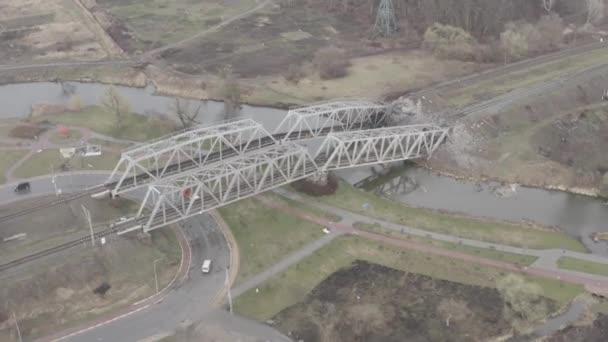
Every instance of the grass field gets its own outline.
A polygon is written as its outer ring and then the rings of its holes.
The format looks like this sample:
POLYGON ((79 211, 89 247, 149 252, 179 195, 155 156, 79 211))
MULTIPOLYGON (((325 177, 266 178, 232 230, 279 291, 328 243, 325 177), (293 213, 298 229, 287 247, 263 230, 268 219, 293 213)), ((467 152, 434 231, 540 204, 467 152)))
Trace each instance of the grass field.
POLYGON ((34 120, 39 121, 47 120, 52 123, 68 125, 72 126, 85 127, 102 134, 118 138, 139 141, 147 141, 170 133, 172 129, 168 123, 142 115, 134 113, 125 113, 123 118, 122 127, 117 129, 115 115, 97 106, 91 106, 82 109, 81 111, 37 116, 34 120))
MULTIPOLYGON (((259 294, 252 290, 245 293, 234 301, 234 307, 236 312, 250 318, 262 321, 269 319, 283 309, 301 301, 318 284, 335 271, 348 265, 355 260, 360 259, 405 271, 465 284, 494 287, 497 280, 505 275, 504 271, 494 268, 471 264, 461 261, 408 250, 404 250, 355 237, 349 236, 339 238, 333 242, 284 272, 275 276, 259 288, 259 294)), ((582 291, 582 287, 554 281, 535 278, 527 278, 543 287, 544 296, 556 300, 561 307, 582 291)))
POLYGON ((321 226, 267 207, 258 200, 254 199, 245 199, 218 210, 233 232, 239 248, 241 257, 239 271, 235 284, 239 284, 276 263, 282 258, 292 252, 319 238, 323 235, 321 226))
MULTIPOLYGON (((19 167, 15 171, 15 176, 21 178, 29 178, 37 176, 49 174, 53 172, 57 173, 61 172, 60 167, 66 160, 60 153, 58 149, 49 149, 32 155, 19 167)), ((104 150, 102 146, 102 156, 94 156, 81 158, 79 157, 72 157, 70 163, 70 171, 93 170, 113 170, 120 157, 120 153, 112 150, 104 150)))
POLYGON ((436 240, 398 232, 384 228, 378 225, 373 225, 360 222, 356 222, 355 227, 359 229, 381 234, 394 238, 402 239, 408 241, 426 244, 477 256, 485 258, 508 262, 523 266, 527 266, 533 263, 538 258, 534 256, 504 252, 496 250, 481 248, 436 240))
POLYGON ((324 218, 328 220, 336 222, 341 220, 341 217, 335 214, 319 209, 320 208, 310 206, 298 201, 272 193, 267 193, 266 196, 272 200, 290 207, 293 207, 303 211, 308 212, 316 216, 324 218))
POLYGON ((441 94, 449 104, 460 108, 484 98, 489 98, 503 94, 515 89, 524 87, 536 83, 553 79, 561 75, 568 73, 575 72, 584 68, 604 63, 607 49, 603 48, 582 55, 566 58, 561 60, 535 66, 528 69, 509 74, 499 78, 480 82, 470 86, 458 89, 448 94, 441 94))
POLYGON ((586 252, 585 248, 578 240, 563 233, 530 228, 508 223, 497 222, 443 213, 436 211, 409 207, 397 202, 382 198, 375 195, 355 188, 345 182, 341 182, 336 194, 315 199, 331 205, 372 217, 425 230, 448 234, 455 236, 477 240, 528 248, 543 249, 559 248, 582 252, 586 252), (362 209, 365 202, 370 206, 366 209, 362 209))
POLYGON ((5 183, 6 181, 6 173, 11 166, 26 155, 30 151, 24 150, 0 150, 0 184, 5 183))
POLYGON ((587 273, 600 275, 604 276, 608 276, 608 264, 600 263, 589 261, 579 259, 571 257, 561 257, 558 261, 559 268, 582 272, 587 273))

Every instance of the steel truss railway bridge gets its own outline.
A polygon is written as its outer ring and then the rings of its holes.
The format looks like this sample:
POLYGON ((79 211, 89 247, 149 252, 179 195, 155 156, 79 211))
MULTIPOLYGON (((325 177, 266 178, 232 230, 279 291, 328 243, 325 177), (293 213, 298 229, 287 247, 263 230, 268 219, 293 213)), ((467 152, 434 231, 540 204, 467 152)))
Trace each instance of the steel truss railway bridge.
POLYGON ((432 125, 386 126, 393 109, 391 105, 369 100, 340 100, 291 109, 271 135, 261 124, 249 119, 230 120, 211 125, 194 127, 126 150, 106 183, 94 190, 93 197, 118 196, 136 190, 145 192, 145 196, 136 215, 113 226, 119 234, 141 229, 146 232, 284 185, 330 171, 360 166, 386 163, 430 156, 447 138, 448 129, 432 125), (314 154, 301 142, 316 138, 323 141, 314 154))

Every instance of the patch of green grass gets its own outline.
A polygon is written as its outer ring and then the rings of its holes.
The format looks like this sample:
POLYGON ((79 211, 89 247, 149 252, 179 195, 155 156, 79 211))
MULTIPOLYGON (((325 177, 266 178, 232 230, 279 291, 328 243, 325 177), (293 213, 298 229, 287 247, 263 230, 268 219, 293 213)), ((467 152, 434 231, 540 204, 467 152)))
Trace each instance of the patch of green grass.
POLYGON ((318 225, 268 207, 256 199, 245 199, 218 210, 233 232, 239 248, 241 258, 238 276, 235 283, 239 284, 271 266, 292 252, 323 236, 322 227, 318 225))
POLYGON ((0 150, 0 184, 6 182, 6 173, 10 167, 25 156, 29 151, 25 150, 0 150))
POLYGON ((542 249, 558 248, 581 252, 586 252, 585 246, 574 238, 562 233, 529 228, 514 224, 486 220, 444 213, 434 210, 409 207, 400 203, 379 197, 373 194, 357 189, 342 181, 334 195, 321 197, 314 199, 328 204, 378 219, 406 225, 416 228, 471 239, 527 248, 542 249), (362 209, 365 202, 370 206, 366 209, 362 209))
POLYGON ((582 55, 579 55, 548 63, 534 66, 528 69, 522 70, 506 75, 503 77, 482 81, 467 87, 461 88, 445 97, 448 103, 457 107, 463 107, 476 101, 483 97, 489 98, 503 94, 516 89, 540 82, 553 79, 561 75, 577 71, 590 66, 597 65, 605 62, 606 49, 602 48, 582 55))
POLYGON ((316 216, 321 217, 328 220, 336 222, 341 220, 341 217, 335 214, 323 210, 316 207, 310 206, 298 201, 292 200, 292 199, 275 194, 270 193, 265 195, 268 196, 274 200, 281 202, 290 207, 296 208, 303 211, 308 212, 316 216))
MULTIPOLYGON (((508 272, 495 268, 473 264, 459 260, 394 247, 352 236, 344 236, 337 239, 284 272, 275 276, 259 287, 259 293, 252 289, 237 298, 233 304, 236 312, 250 318, 263 321, 272 317, 283 309, 303 300, 310 291, 327 277, 339 269, 347 266, 357 259, 364 260, 408 272, 421 274, 436 278, 470 285, 494 287, 497 280, 505 276, 508 272)), ((528 277, 527 279, 538 284, 543 288, 545 296, 555 300, 562 306, 583 291, 583 287, 550 280, 528 277)))
POLYGON ((114 114, 109 112, 98 106, 86 107, 79 111, 53 114, 44 115, 35 117, 35 121, 42 121, 47 120, 52 123, 68 125, 72 126, 85 127, 102 134, 118 138, 139 141, 147 141, 167 134, 172 131, 172 127, 166 122, 139 114, 133 113, 124 113, 121 128, 116 127, 116 118, 114 114))
MULTIPOLYGON (((60 153, 58 149, 49 149, 32 155, 19 167, 15 171, 15 176, 22 178, 29 178, 52 173, 53 172, 60 173, 60 166, 67 161, 60 153)), ((112 170, 117 163, 120 157, 120 153, 110 150, 104 150, 102 146, 102 156, 82 157, 72 157, 70 163, 70 170, 74 171, 89 170, 112 170)))
POLYGON ((429 238, 398 232, 375 225, 359 222, 355 222, 355 227, 359 229, 388 236, 392 238, 397 238, 413 242, 421 243, 477 256, 490 259, 508 262, 523 266, 527 266, 533 263, 538 258, 534 256, 513 253, 500 251, 493 249, 489 249, 436 240, 429 238))
POLYGON ((571 257, 561 257, 558 261, 559 268, 582 272, 587 273, 605 276, 608 276, 608 264, 601 263, 583 260, 571 257))

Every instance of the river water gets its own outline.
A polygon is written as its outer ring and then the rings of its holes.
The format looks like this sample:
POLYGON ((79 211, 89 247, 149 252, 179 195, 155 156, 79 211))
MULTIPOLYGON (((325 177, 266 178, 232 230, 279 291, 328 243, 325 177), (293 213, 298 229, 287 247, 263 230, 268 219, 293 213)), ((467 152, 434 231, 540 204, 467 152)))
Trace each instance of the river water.
POLYGON ((594 231, 608 231, 608 205, 595 198, 558 191, 550 191, 513 185, 502 186, 497 183, 477 183, 440 176, 427 170, 413 167, 405 167, 396 176, 374 190, 379 194, 413 206, 444 210, 480 217, 516 222, 531 221, 544 225, 558 227, 562 230, 578 238, 593 252, 608 255, 605 243, 594 243, 588 236, 594 231))
MULTIPOLYGON (((71 89, 70 95, 65 95, 62 87, 59 83, 47 82, 37 82, 33 83, 23 83, 4 85, 0 86, 0 119, 24 117, 30 113, 33 104, 43 104, 68 105, 73 97, 77 96, 83 105, 96 105, 100 104, 107 85, 95 83, 65 82, 71 89)), ((136 88, 120 86, 115 86, 119 93, 128 100, 132 111, 145 115, 155 115, 169 113, 175 101, 175 97, 170 97, 155 95, 155 90, 152 85, 145 88, 136 88)), ((243 105, 238 115, 251 118, 262 124, 269 130, 274 130, 287 111, 271 108, 258 107, 243 105)), ((201 114, 198 119, 202 123, 211 123, 223 120, 224 114, 224 107, 223 102, 189 100, 190 106, 194 107, 202 104, 201 114)))
MULTIPOLYGON (((608 254, 605 243, 593 243, 588 235, 595 231, 608 231, 608 207, 599 200, 583 196, 574 195, 563 192, 520 187, 512 187, 501 188, 499 184, 491 183, 478 184, 439 176, 425 170, 416 168, 405 168, 398 176, 376 189, 378 193, 409 205, 464 213, 469 215, 509 221, 531 220, 544 225, 555 226, 581 239, 589 249, 595 253, 608 254)), ((73 96, 77 96, 83 104, 91 105, 99 104, 107 86, 93 83, 66 82, 73 91, 70 95, 65 95, 60 84, 48 82, 12 84, 0 86, 0 118, 15 118, 27 116, 34 104, 68 104, 73 96)), ((154 87, 139 88, 116 86, 116 88, 129 102, 133 111, 145 115, 167 114, 176 98, 154 95, 154 87)), ((265 126, 267 130, 272 131, 286 114, 285 110, 248 106, 244 105, 240 111, 239 116, 252 118, 265 126)), ((202 101, 201 123, 210 123, 222 120, 224 107, 222 102, 212 101, 202 101)), ((355 183, 372 174, 369 168, 364 167, 353 170, 343 171, 341 175, 355 183)), ((190 100, 191 106, 198 106, 199 101, 190 100)))

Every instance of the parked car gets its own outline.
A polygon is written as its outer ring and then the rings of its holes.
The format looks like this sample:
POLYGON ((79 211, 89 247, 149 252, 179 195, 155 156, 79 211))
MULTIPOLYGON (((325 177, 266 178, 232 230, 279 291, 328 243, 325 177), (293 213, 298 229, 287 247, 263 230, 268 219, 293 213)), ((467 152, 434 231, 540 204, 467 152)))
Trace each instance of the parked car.
POLYGON ((14 190, 15 193, 22 193, 29 192, 30 190, 30 183, 28 182, 22 182, 24 183, 19 183, 14 190))

